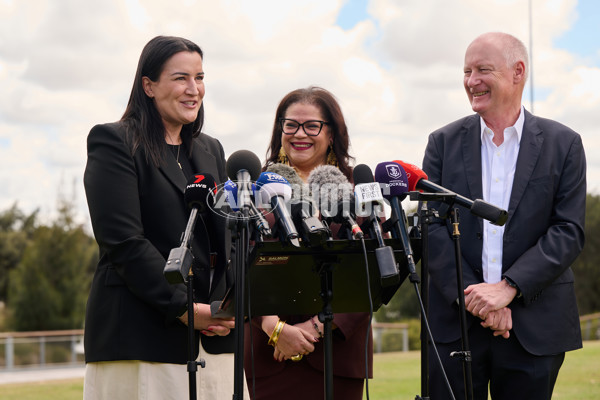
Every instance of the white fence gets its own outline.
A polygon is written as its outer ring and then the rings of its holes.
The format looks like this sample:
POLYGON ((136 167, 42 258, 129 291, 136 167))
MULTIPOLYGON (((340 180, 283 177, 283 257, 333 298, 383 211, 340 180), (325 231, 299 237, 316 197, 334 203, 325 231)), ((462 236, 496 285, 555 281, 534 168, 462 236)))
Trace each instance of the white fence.
MULTIPOLYGON (((74 330, 47 331, 33 332, 0 332, 0 372, 27 369, 41 368, 53 366, 83 365, 84 361, 83 352, 83 330, 74 330)), ((401 335, 402 351, 408 351, 409 347, 408 332, 408 324, 400 323, 373 323, 374 349, 377 353, 382 351, 382 341, 383 333, 387 331, 391 333, 401 335)))
POLYGON ((595 314, 590 314, 580 317, 580 320, 583 340, 600 340, 600 313, 593 313, 595 314))
MULTIPOLYGON (((84 365, 83 346, 83 329, 75 330, 46 331, 36 332, 0 332, 0 372, 11 371, 18 369, 35 368, 41 368, 53 366, 84 365)), ((373 323, 374 352, 378 353, 383 351, 383 333, 400 335, 401 351, 409 351, 409 336, 407 323, 373 323)), ((580 317, 583 340, 600 340, 600 312, 580 317)))
POLYGON ((83 347, 82 342, 83 330, 62 330, 58 331, 24 332, 8 332, 0 333, 0 372, 26 368, 42 368, 48 366, 83 365, 83 347))

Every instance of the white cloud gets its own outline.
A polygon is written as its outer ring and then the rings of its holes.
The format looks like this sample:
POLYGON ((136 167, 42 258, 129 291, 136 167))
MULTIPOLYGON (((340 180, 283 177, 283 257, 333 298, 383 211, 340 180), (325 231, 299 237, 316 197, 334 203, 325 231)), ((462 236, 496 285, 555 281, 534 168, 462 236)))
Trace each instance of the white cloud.
MULTIPOLYGON (((249 149, 263 159, 270 136, 276 105, 289 90, 312 85, 322 86, 336 94, 348 122, 355 160, 373 167, 379 162, 400 158, 420 165, 428 132, 471 112, 461 85, 464 49, 475 36, 487 31, 500 30, 515 34, 529 44, 527 0, 397 2, 392 0, 371 0, 365 18, 348 31, 334 25, 344 0, 270 1, 217 0, 210 2, 190 0, 107 0, 90 3, 73 0, 0 1, 0 116, 0 211, 15 202, 29 210, 38 207, 51 214, 57 199, 56 189, 75 180, 82 219, 87 217, 82 181, 85 164, 85 137, 94 124, 118 120, 125 108, 140 52, 147 41, 158 34, 184 36, 198 43, 205 52, 204 65, 206 73, 206 132, 221 139, 227 155, 239 149, 249 149)), ((533 0, 534 83, 537 92, 545 94, 535 101, 535 113, 563 122, 582 134, 587 151, 589 188, 600 192, 600 147, 595 130, 600 123, 599 70, 566 51, 553 48, 552 43, 576 22, 576 0, 533 0)))

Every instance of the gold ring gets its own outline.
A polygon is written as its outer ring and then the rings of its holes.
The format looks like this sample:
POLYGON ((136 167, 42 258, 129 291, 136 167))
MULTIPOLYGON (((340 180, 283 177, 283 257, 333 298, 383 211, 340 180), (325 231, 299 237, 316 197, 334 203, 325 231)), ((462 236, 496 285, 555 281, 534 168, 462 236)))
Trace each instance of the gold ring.
POLYGON ((291 356, 290 359, 295 362, 296 362, 300 361, 303 357, 303 355, 301 354, 296 354, 298 355, 291 356))

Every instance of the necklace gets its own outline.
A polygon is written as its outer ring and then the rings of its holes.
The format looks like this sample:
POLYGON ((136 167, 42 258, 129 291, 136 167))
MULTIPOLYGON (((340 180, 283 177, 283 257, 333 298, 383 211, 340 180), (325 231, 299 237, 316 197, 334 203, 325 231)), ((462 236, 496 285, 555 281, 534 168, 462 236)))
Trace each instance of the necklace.
MULTIPOLYGON (((177 145, 177 150, 176 161, 180 169, 182 169, 182 166, 180 162, 179 163, 179 158, 181 143, 177 145)), ((175 145, 175 141, 169 136, 167 134, 167 136, 171 141, 173 146, 175 145)), ((168 141, 167 142, 168 144, 168 141)))
POLYGON ((177 147, 177 155, 176 159, 177 163, 178 164, 180 169, 182 169, 182 166, 180 162, 179 161, 179 154, 181 145, 180 143, 177 147))

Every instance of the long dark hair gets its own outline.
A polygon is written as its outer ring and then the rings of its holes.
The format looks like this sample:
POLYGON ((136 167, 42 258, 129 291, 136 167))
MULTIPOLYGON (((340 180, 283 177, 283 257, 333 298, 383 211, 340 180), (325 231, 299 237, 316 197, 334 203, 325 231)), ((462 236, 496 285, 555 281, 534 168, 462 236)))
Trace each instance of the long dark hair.
MULTIPOLYGON (((167 146, 164 138, 165 130, 161 117, 152 99, 146 95, 141 81, 144 76, 153 81, 157 81, 164 68, 165 63, 175 54, 184 51, 198 53, 203 59, 203 53, 199 46, 189 40, 180 37, 166 36, 157 36, 148 42, 142 50, 127 107, 121 119, 125 125, 127 133, 126 137, 133 154, 140 147, 145 151, 147 160, 157 166, 162 164, 167 146)), ((197 117, 194 122, 183 126, 181 133, 182 140, 191 156, 191 140, 200 134, 204 120, 204 107, 202 103, 197 117)))
POLYGON ((282 99, 277 108, 272 133, 270 145, 266 153, 265 169, 272 164, 277 163, 279 153, 281 146, 281 127, 279 123, 279 119, 284 117, 287 110, 292 104, 299 103, 310 104, 315 106, 320 109, 324 119, 329 122, 329 126, 333 141, 333 150, 337 159, 339 168, 350 181, 352 181, 352 169, 349 164, 354 158, 349 155, 348 151, 350 144, 347 127, 340 106, 332 93, 320 87, 310 86, 311 87, 295 90, 289 93, 282 99))

